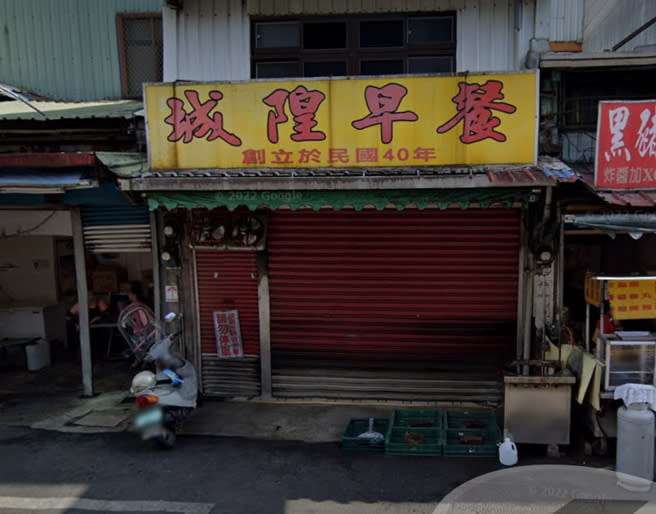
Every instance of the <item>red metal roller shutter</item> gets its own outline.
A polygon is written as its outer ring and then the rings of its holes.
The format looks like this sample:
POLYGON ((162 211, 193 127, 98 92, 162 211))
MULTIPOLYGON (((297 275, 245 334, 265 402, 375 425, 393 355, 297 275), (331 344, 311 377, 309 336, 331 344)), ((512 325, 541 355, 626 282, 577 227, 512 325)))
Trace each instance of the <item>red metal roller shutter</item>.
POLYGON ((259 327, 256 252, 197 249, 196 254, 196 271, 198 288, 200 339, 202 362, 202 375, 203 391, 209 395, 230 396, 249 396, 259 394, 260 375, 259 362, 259 327), (242 359, 218 359, 213 316, 215 310, 239 310, 240 327, 244 354, 242 359))
POLYGON ((498 397, 498 371, 502 362, 514 355, 516 332, 518 258, 520 243, 518 210, 388 210, 381 211, 277 212, 272 215, 268 237, 274 394, 285 396, 351 396, 446 399, 455 385, 469 381, 469 396, 498 397))

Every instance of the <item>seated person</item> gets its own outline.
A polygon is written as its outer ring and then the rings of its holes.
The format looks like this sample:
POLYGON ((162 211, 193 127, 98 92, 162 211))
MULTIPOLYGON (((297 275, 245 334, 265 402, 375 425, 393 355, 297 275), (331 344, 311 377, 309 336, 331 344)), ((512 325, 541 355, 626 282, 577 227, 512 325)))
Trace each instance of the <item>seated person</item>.
MULTIPOLYGON (((604 300, 603 307, 604 305, 603 328, 603 334, 614 334, 616 330, 622 330, 622 327, 620 323, 615 321, 612 316, 612 312, 610 304, 607 300, 604 300)), ((601 332, 601 320, 598 320, 592 339, 593 346, 595 344, 601 332)))
MULTIPOLYGON (((109 303, 106 297, 89 294, 88 300, 89 326, 92 330, 90 332, 92 358, 95 360, 102 356, 111 335, 112 328, 101 326, 105 324, 110 324, 115 321, 112 316, 109 303)), ((67 319, 69 341, 72 341, 74 352, 79 348, 79 340, 80 324, 79 320, 80 308, 78 301, 69 309, 67 319)))
POLYGON ((111 312, 109 303, 105 297, 99 297, 96 302, 96 308, 93 313, 93 317, 91 317, 91 311, 90 314, 90 324, 105 323, 111 323, 114 321, 111 312))
MULTIPOLYGON (((80 329, 79 322, 80 307, 79 302, 77 302, 70 307, 68 311, 67 320, 74 324, 75 330, 78 333, 80 329)), ((89 292, 88 299, 88 303, 89 321, 100 315, 100 311, 98 308, 98 304, 96 296, 89 292)))

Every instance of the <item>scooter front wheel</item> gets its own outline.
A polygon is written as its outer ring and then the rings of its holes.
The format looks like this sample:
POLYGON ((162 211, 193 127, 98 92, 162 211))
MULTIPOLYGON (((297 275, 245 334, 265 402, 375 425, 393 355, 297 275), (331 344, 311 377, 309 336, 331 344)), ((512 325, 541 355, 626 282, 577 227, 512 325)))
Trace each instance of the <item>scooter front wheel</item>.
POLYGON ((158 446, 163 449, 171 449, 174 447, 176 440, 176 435, 174 431, 164 427, 162 434, 158 436, 155 440, 158 446))

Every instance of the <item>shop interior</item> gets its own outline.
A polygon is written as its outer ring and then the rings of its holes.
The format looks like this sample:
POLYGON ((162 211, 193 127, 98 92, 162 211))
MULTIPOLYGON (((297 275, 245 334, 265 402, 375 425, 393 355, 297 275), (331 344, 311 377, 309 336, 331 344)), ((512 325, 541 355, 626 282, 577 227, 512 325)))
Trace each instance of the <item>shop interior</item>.
MULTIPOLYGON (((16 382, 34 383, 37 376, 55 375, 57 384, 79 387, 81 383, 77 288, 73 238, 69 237, 38 235, 20 235, 5 238, 0 248, 0 343, 0 370, 16 373, 16 382), (33 377, 26 380, 25 372, 33 377)), ((139 301, 153 306, 153 261, 151 252, 87 253, 86 258, 90 329, 94 381, 97 392, 117 386, 123 386, 131 372, 129 356, 124 353, 127 347, 116 327, 116 322, 121 310, 132 301, 139 301)))
MULTIPOLYGON (((628 233, 605 233, 573 230, 566 232, 564 250, 564 305, 566 309, 566 321, 576 343, 585 347, 586 323, 586 305, 584 287, 586 272, 593 275, 626 277, 637 276, 653 276, 656 280, 656 234, 644 233, 637 238, 628 233)), ((641 331, 656 332, 656 312, 653 318, 629 319, 617 323, 617 327, 627 331, 641 331)), ((587 332, 589 336, 588 345, 594 346, 593 335, 600 316, 600 307, 590 306, 590 324, 587 332)))

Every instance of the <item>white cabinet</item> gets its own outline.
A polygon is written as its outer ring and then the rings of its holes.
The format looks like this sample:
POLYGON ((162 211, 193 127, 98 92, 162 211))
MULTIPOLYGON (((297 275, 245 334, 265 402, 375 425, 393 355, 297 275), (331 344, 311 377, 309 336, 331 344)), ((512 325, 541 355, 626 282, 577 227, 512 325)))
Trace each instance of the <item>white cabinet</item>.
POLYGON ((59 339, 65 342, 66 334, 65 310, 63 305, 52 305, 54 306, 34 307, 29 306, 17 307, 0 307, 0 339, 9 338, 43 338, 49 340, 59 339))

